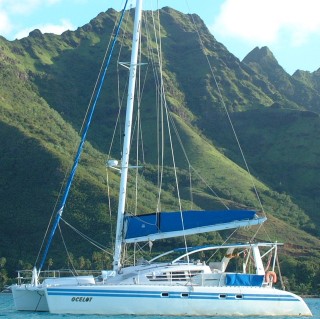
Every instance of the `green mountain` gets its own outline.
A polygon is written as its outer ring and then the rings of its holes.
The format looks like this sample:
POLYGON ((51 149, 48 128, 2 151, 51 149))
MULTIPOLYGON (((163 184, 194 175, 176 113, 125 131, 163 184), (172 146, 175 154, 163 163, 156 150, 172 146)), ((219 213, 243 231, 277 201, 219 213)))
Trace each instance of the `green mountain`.
POLYGON ((280 66, 270 50, 266 47, 262 47, 261 49, 257 48, 253 50, 244 58, 243 62, 247 64, 262 76, 273 86, 273 96, 270 96, 274 101, 278 105, 285 108, 294 108, 315 111, 319 111, 320 103, 319 86, 313 85, 317 83, 316 80, 317 76, 315 71, 312 77, 314 81, 302 81, 302 77, 298 77, 298 73, 302 74, 302 72, 297 72, 292 76, 286 73, 284 69, 280 66))
MULTIPOLYGON (((309 251, 311 256, 318 256, 320 220, 316 209, 319 203, 319 141, 317 137, 320 126, 319 72, 309 73, 298 70, 292 77, 284 71, 268 48, 255 49, 241 62, 213 37, 201 19, 195 15, 185 15, 170 8, 163 8, 160 12, 163 60, 163 74, 170 116, 181 134, 172 140, 177 145, 180 138, 185 148, 175 152, 183 208, 197 207, 202 209, 222 207, 218 197, 229 207, 259 207, 252 184, 253 178, 269 220, 266 226, 269 237, 262 233, 261 238, 290 242, 290 246, 285 246, 285 253, 297 256, 303 248, 309 251), (238 146, 237 139, 240 143, 253 177, 248 174, 238 146), (194 175, 192 203, 191 203, 189 174, 194 175), (197 173, 205 177, 214 193, 210 192, 197 173), (195 171, 191 171, 184 155, 185 150, 195 171), (235 138, 229 118, 237 134, 235 138)), ((101 63, 119 12, 110 9, 74 32, 68 31, 59 36, 34 30, 25 39, 10 41, 0 37, 0 130, 1 164, 0 257, 7 259, 4 268, 12 277, 15 270, 32 265, 35 261, 51 215, 56 211, 65 181, 65 175, 70 169, 78 143, 82 124, 101 63)), ((130 61, 130 34, 126 31, 132 23, 132 11, 128 15, 99 99, 82 157, 64 214, 65 220, 96 241, 105 244, 108 249, 112 249, 119 180, 118 174, 104 168, 113 132, 114 120, 120 113, 120 124, 123 119, 124 110, 119 111, 117 75, 126 76, 127 71, 118 67, 116 61, 130 61), (111 200, 110 204, 106 195, 109 191, 111 200)), ((155 210, 157 199, 157 172, 155 168, 157 160, 152 139, 158 133, 151 121, 155 116, 152 112, 152 98, 158 93, 152 89, 153 76, 152 65, 148 64, 143 71, 145 100, 140 107, 144 112, 141 129, 144 134, 145 161, 143 165, 142 189, 148 193, 138 205, 138 211, 144 213, 155 210)), ((93 247, 82 244, 81 238, 61 223, 64 241, 73 255, 75 264, 83 260, 88 267, 103 262, 93 247)), ((173 195, 176 191, 169 183, 175 178, 169 168, 164 169, 170 173, 164 184, 162 209, 174 209, 176 202, 173 195)), ((61 235, 57 234, 50 253, 54 266, 62 266, 66 259, 65 246, 61 244, 61 235)), ((149 47, 143 49, 141 60, 146 61, 155 56, 156 40, 149 47)), ((129 191, 128 210, 134 210, 134 193, 129 191)), ((120 145, 111 150, 111 157, 120 158, 120 145)), ((249 240, 255 230, 240 233, 241 237, 249 240)), ((196 242, 205 243, 211 235, 193 238, 196 242)), ((143 32, 142 42, 146 43, 150 35, 143 32)), ((106 255, 104 263, 110 262, 110 256, 106 255)), ((153 27, 149 22, 145 22, 149 30, 153 27)))

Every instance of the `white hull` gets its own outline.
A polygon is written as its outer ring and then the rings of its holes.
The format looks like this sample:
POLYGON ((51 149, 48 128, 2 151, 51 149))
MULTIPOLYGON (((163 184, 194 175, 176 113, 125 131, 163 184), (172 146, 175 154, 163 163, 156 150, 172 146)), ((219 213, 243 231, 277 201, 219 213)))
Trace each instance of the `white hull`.
POLYGON ((15 306, 16 309, 20 311, 31 311, 48 312, 49 310, 46 298, 44 289, 41 287, 35 286, 28 284, 24 285, 15 285, 11 286, 12 293, 15 306))
POLYGON ((83 284, 95 284, 93 276, 78 276, 76 277, 52 278, 45 279, 43 283, 38 285, 28 284, 15 285, 11 286, 12 293, 15 306, 16 309, 20 311, 25 311, 48 312, 49 310, 45 293, 45 287, 52 286, 58 287, 62 285, 68 287, 75 286, 83 284))
POLYGON ((50 313, 90 314, 113 315, 157 315, 178 316, 182 315, 197 316, 311 316, 311 312, 302 299, 292 293, 271 288, 245 287, 205 287, 193 286, 133 285, 98 285, 94 286, 82 286, 75 289, 63 287, 59 288, 46 288, 46 294, 50 313))

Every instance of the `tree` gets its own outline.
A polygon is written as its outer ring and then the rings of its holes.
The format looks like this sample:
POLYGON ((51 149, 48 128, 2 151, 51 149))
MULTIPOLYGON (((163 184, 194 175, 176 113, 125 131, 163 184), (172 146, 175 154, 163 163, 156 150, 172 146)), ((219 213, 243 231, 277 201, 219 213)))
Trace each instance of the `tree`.
POLYGON ((9 279, 8 276, 7 270, 5 268, 6 263, 6 259, 5 257, 1 257, 0 260, 0 287, 3 288, 7 283, 9 279))

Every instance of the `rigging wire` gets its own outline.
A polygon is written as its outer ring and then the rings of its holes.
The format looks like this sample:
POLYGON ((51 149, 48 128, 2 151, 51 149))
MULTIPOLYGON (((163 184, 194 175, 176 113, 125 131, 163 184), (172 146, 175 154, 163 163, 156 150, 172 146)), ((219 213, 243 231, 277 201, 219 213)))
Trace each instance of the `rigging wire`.
MULTIPOLYGON (((163 172, 164 164, 164 149, 165 145, 164 130, 164 110, 167 106, 158 107, 157 118, 157 133, 158 155, 158 202, 156 211, 158 212, 161 211, 161 197, 163 180, 164 170, 163 172)), ((156 65, 153 58, 152 49, 148 47, 149 56, 153 70, 156 84, 157 88, 158 96, 159 104, 157 101, 157 104, 163 105, 166 104, 166 100, 164 91, 164 87, 161 70, 158 73, 156 65)), ((191 164, 189 160, 180 136, 177 128, 170 112, 168 112, 167 115, 170 120, 172 126, 174 130, 189 166, 192 170, 196 172, 197 176, 201 179, 210 190, 220 201, 228 210, 229 208, 213 189, 207 183, 200 174, 191 164)), ((156 24, 154 15, 152 10, 151 14, 156 51, 155 55, 158 57, 158 61, 162 62, 161 51, 161 37, 156 35, 159 34, 160 36, 160 21, 159 10, 158 13, 158 29, 156 32, 156 24)), ((150 41, 150 31, 146 27, 147 43, 151 42, 150 41)), ((169 122, 167 119, 168 126, 169 128, 169 122)), ((159 69, 161 69, 161 65, 160 63, 159 69)))
MULTIPOLYGON (((173 147, 173 143, 170 125, 170 117, 168 107, 166 100, 165 88, 163 78, 163 61, 162 50, 161 33, 160 14, 160 10, 158 10, 158 23, 159 45, 157 46, 159 61, 159 75, 160 83, 161 103, 161 107, 164 111, 163 115, 166 120, 168 132, 169 142, 171 153, 171 157, 173 164, 173 168, 177 195, 180 214, 182 225, 182 229, 185 230, 184 221, 182 210, 182 206, 178 179, 176 162, 173 147)), ((162 159, 162 175, 163 173, 164 147, 164 124, 161 120, 162 136, 161 145, 162 155, 161 153, 162 159)), ((184 232, 183 237, 186 253, 188 249, 186 234, 184 232)), ((189 255, 186 256, 189 262, 189 255)))
POLYGON ((187 162, 189 169, 191 168, 206 186, 220 201, 224 207, 228 210, 230 209, 225 203, 223 199, 217 194, 207 182, 201 175, 191 164, 181 138, 177 127, 171 114, 169 112, 170 121, 175 133, 178 140, 180 146, 184 155, 185 159, 187 162))
POLYGON ((278 254, 276 254, 276 262, 278 269, 279 279, 280 277, 281 288, 284 290, 286 290, 285 284, 282 276, 281 269, 278 257, 278 254))
POLYGON ((72 269, 71 269, 73 276, 78 276, 78 274, 76 268, 74 267, 73 260, 66 245, 66 241, 65 243, 64 237, 62 233, 60 225, 58 225, 59 230, 63 245, 64 245, 65 250, 67 254, 68 261, 71 265, 72 269))
POLYGON ((124 16, 125 10, 127 4, 127 0, 119 21, 115 35, 113 39, 112 44, 108 58, 107 62, 100 80, 100 83, 88 118, 86 124, 84 132, 82 136, 81 141, 78 147, 77 153, 71 170, 61 203, 61 206, 56 215, 55 221, 51 230, 49 237, 39 268, 39 273, 40 273, 46 258, 53 237, 57 227, 60 220, 65 206, 72 182, 78 165, 88 130, 90 126, 94 111, 103 85, 107 70, 109 66, 114 48, 120 31, 122 21, 124 16))
POLYGON ((257 229, 253 236, 251 237, 250 241, 252 242, 257 235, 261 228, 264 230, 265 234, 271 243, 271 241, 272 241, 269 234, 266 229, 264 225, 262 224, 260 224, 257 229))
MULTIPOLYGON (((233 237, 234 235, 238 230, 237 228, 233 230, 229 236, 225 239, 221 245, 222 246, 226 244, 229 240, 229 239, 233 237)), ((217 254, 220 249, 224 247, 222 247, 218 249, 214 251, 214 252, 206 261, 206 263, 210 263, 209 262, 215 255, 216 254, 217 254)))
POLYGON ((164 125, 163 101, 163 97, 161 87, 162 83, 161 65, 161 37, 158 38, 157 34, 161 35, 160 30, 160 10, 158 10, 158 30, 156 30, 156 25, 154 15, 152 10, 151 12, 152 24, 153 28, 153 32, 155 44, 157 60, 159 64, 157 67, 155 60, 154 62, 152 51, 149 50, 152 60, 152 64, 156 85, 157 101, 156 105, 157 105, 157 156, 158 178, 157 177, 158 184, 158 200, 156 209, 156 213, 161 211, 161 197, 163 178, 164 172, 163 167, 164 169, 164 125))
POLYGON ((103 245, 93 239, 90 238, 90 237, 83 233, 79 230, 73 226, 65 220, 62 217, 61 220, 62 221, 76 233, 86 240, 95 247, 104 252, 111 255, 113 254, 111 253, 106 250, 106 246, 103 245))
POLYGON ((194 209, 193 208, 193 197, 192 182, 192 177, 191 168, 189 164, 188 168, 189 176, 189 181, 190 195, 191 205, 190 210, 194 209))
MULTIPOLYGON (((232 121, 220 88, 220 86, 215 75, 214 71, 207 54, 204 52, 206 52, 205 47, 195 21, 193 15, 189 15, 191 18, 194 28, 196 32, 202 49, 205 56, 210 69, 211 74, 213 78, 215 84, 217 88, 218 94, 222 105, 225 111, 230 125, 235 138, 237 144, 243 160, 247 171, 249 175, 253 188, 260 206, 262 212, 263 212, 264 216, 266 216, 259 194, 259 193, 254 182, 254 180, 249 168, 244 152, 237 134, 232 121)), ((186 1, 188 8, 190 12, 190 8, 187 0, 186 1)))
MULTIPOLYGON (((47 236, 55 213, 57 211, 57 207, 60 199, 62 195, 62 192, 66 184, 67 178, 72 166, 69 166, 65 171, 64 177, 59 190, 56 201, 52 210, 50 218, 38 252, 35 262, 37 264, 47 236)), ((85 125, 90 108, 98 86, 105 62, 107 58, 107 54, 109 51, 110 46, 112 42, 112 37, 110 37, 108 45, 105 51, 101 65, 92 91, 91 96, 86 109, 85 115, 78 133, 79 137, 81 135, 85 125)), ((111 34, 114 34, 117 25, 120 18, 120 15, 115 21, 111 34)), ((77 145, 75 145, 71 157, 75 157, 77 150, 77 145)))

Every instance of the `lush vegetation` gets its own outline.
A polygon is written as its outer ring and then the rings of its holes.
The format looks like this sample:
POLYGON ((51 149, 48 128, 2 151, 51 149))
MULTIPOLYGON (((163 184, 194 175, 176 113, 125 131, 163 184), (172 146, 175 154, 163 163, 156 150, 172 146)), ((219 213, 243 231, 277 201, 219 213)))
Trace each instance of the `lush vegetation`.
MULTIPOLYGON (((284 246, 285 258, 281 261, 290 288, 302 293, 319 293, 319 266, 316 261, 318 257, 320 218, 317 211, 319 204, 319 138, 320 123, 319 74, 299 72, 290 77, 278 64, 267 48, 253 50, 242 63, 216 41, 199 18, 194 15, 195 26, 189 16, 165 7, 159 16, 162 24, 165 89, 172 119, 181 135, 173 138, 183 208, 222 208, 219 198, 229 207, 259 207, 252 185, 252 180, 246 170, 224 108, 228 110, 246 157, 264 208, 269 218, 265 231, 258 239, 290 242, 290 246, 284 246), (219 83, 224 102, 222 104, 215 82, 219 83), (200 175, 206 177, 207 185, 201 180, 200 175), (201 43, 194 28, 199 30, 201 43), (180 138, 185 149, 178 144, 180 138), (207 57, 214 72, 208 66, 207 57), (191 186, 189 176, 193 177, 191 186), (208 184, 214 193, 209 191, 208 184)), ((114 10, 108 10, 74 32, 66 32, 60 36, 33 31, 27 38, 10 42, 0 37, 0 177, 0 234, 0 285, 9 284, 17 269, 31 268, 38 259, 37 255, 50 218, 60 200, 66 173, 70 169, 79 139, 79 133, 94 84, 117 14, 114 10)), ((95 248, 83 243, 81 237, 62 222, 61 232, 70 252, 68 259, 59 234, 55 238, 46 267, 51 268, 68 267, 100 269, 110 265, 117 202, 119 175, 105 168, 115 119, 118 113, 116 56, 121 56, 121 61, 129 60, 129 37, 124 26, 120 43, 116 50, 93 120, 77 174, 65 211, 66 220, 94 240, 104 245, 107 252, 100 252, 95 248), (109 192, 111 201, 105 196, 109 192)), ((155 210, 157 202, 157 155, 152 148, 157 131, 154 123, 153 102, 156 91, 152 89, 152 69, 148 64, 140 78, 145 78, 142 126, 145 155, 141 177, 141 190, 146 194, 138 206, 134 207, 133 177, 129 181, 128 211, 146 212, 155 210)), ((171 184, 175 177, 169 165, 164 168, 169 178, 163 180, 162 209, 175 209, 177 203, 174 196, 177 191, 171 184)), ((221 240, 219 235, 210 235, 191 237, 191 244, 202 244, 221 240)), ((143 49, 142 61, 153 54, 154 42, 149 50, 143 49)), ((252 236, 254 231, 239 232, 239 238, 246 240, 252 236)), ((120 145, 112 148, 111 157, 120 158, 120 145)), ((164 249, 173 242, 168 241, 154 249, 164 249)), ((128 16, 125 23, 132 24, 132 16, 128 16)), ((125 69, 120 69, 120 76, 128 74, 125 69)), ((164 145, 168 148, 169 142, 167 134, 164 145)), ((120 124, 125 113, 120 110, 120 124)), ((144 43, 149 35, 144 34, 142 38, 144 43)))

